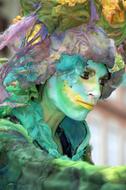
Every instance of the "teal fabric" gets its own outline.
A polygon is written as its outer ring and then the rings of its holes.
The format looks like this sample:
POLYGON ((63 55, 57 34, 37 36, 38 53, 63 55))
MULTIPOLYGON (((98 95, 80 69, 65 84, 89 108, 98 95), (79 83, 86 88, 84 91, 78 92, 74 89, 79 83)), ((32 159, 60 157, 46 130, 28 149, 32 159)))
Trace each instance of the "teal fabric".
POLYGON ((93 189, 106 190, 108 189, 113 190, 126 190, 126 167, 118 167, 113 170, 113 168, 108 169, 104 167, 91 166, 86 163, 82 161, 73 161, 76 160, 80 160, 85 148, 88 144, 90 135, 86 122, 78 122, 66 117, 61 123, 59 127, 63 129, 65 134, 67 138, 71 143, 73 150, 76 150, 73 155, 72 160, 67 157, 62 155, 58 152, 56 143, 53 141, 50 127, 43 121, 43 114, 39 99, 32 101, 30 97, 26 104, 22 107, 14 108, 11 110, 10 114, 4 110, 6 119, 0 119, 0 190, 65 190, 69 190, 73 189, 78 190, 95 190, 93 189), (14 120, 14 122, 8 121, 14 119, 14 115, 20 121, 14 120), (37 142, 35 145, 35 140, 37 142))
POLYGON ((14 129, 21 128, 20 124, 15 124, 9 121, 2 119, 4 120, 0 120, 0 135, 1 133, 0 140, 0 190, 96 190, 126 190, 126 167, 108 168, 90 165, 85 162, 81 161, 76 161, 59 159, 55 159, 49 158, 49 154, 39 148, 35 147, 33 143, 28 140, 23 134, 22 132, 17 130, 16 134, 14 129))
MULTIPOLYGON (((0 118, 2 118, 6 116, 7 115, 11 115, 11 113, 14 107, 22 107, 26 106, 31 98, 33 98, 38 99, 39 95, 37 91, 36 86, 34 84, 32 85, 28 88, 23 89, 19 83, 19 82, 16 81, 16 86, 11 85, 11 84, 6 86, 6 91, 12 96, 10 96, 7 98, 6 99, 1 105, 0 103, 0 118)), ((8 80, 10 79, 7 76, 8 80)))
POLYGON ((77 160, 82 159, 80 158, 84 155, 85 151, 84 153, 85 148, 89 145, 90 136, 90 132, 87 124, 86 121, 80 122, 81 121, 76 121, 67 117, 65 117, 65 119, 61 122, 60 127, 63 128, 65 134, 68 140, 71 144, 73 149, 74 154, 72 158, 72 160, 77 160))
MULTIPOLYGON (((50 127, 44 122, 43 117, 43 112, 39 101, 29 101, 27 106, 13 109, 12 114, 12 115, 17 117, 20 122, 27 131, 30 137, 39 144, 42 149, 46 149, 50 156, 57 158, 61 157, 66 159, 67 157, 62 155, 58 152, 58 148, 52 137, 52 133, 50 127)), ((65 119, 60 123, 59 127, 63 129, 66 136, 68 140, 71 144, 73 151, 74 149, 74 154, 72 158, 72 160, 79 160, 84 154, 85 148, 88 146, 90 138, 90 133, 87 125, 85 121, 83 122, 75 121, 67 117, 65 117, 65 119)))
MULTIPOLYGON (((10 118, 14 116, 18 119, 19 123, 25 129, 29 136, 32 140, 34 142, 36 141, 39 146, 43 149, 47 151, 51 157, 57 158, 61 157, 64 159, 69 159, 66 155, 62 155, 58 152, 58 148, 52 137, 52 132, 49 126, 44 122, 43 117, 43 111, 41 105, 41 94, 40 92, 42 87, 41 85, 39 90, 38 91, 35 85, 31 83, 30 87, 26 88, 22 88, 22 86, 16 77, 16 71, 14 70, 8 74, 4 80, 4 84, 8 93, 11 95, 5 101, 3 106, 0 105, 0 118, 5 118, 9 116, 10 118), (16 83, 13 85, 12 81, 16 83)), ((79 160, 84 154, 85 150, 89 143, 90 135, 86 122, 78 122, 66 117, 61 123, 59 127, 63 128, 64 131, 67 138, 71 143, 72 148, 74 153, 72 159, 75 160, 79 160), (75 138, 75 134, 76 134, 76 138, 75 138), (75 143, 74 141, 76 139, 75 143)), ((78 58, 78 56, 76 57, 74 58, 78 58)), ((81 62, 81 57, 80 60, 81 62)))

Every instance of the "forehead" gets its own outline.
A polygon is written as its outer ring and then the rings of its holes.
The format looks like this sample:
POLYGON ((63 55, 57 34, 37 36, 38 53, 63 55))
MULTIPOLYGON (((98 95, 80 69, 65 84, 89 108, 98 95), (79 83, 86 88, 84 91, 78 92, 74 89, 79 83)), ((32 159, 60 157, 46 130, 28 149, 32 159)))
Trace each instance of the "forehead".
POLYGON ((86 68, 90 69, 94 71, 95 71, 96 74, 100 77, 101 77, 107 74, 108 72, 106 66, 104 64, 100 63, 92 62, 94 61, 90 60, 87 62, 87 64, 86 68))
POLYGON ((56 65, 56 71, 64 75, 66 73, 68 75, 72 73, 72 75, 75 74, 75 75, 82 74, 86 68, 90 68, 88 69, 95 71, 96 74, 100 77, 101 77, 107 74, 107 69, 105 65, 101 63, 97 63, 92 60, 88 60, 85 58, 77 54, 73 55, 63 54, 62 55, 56 65))

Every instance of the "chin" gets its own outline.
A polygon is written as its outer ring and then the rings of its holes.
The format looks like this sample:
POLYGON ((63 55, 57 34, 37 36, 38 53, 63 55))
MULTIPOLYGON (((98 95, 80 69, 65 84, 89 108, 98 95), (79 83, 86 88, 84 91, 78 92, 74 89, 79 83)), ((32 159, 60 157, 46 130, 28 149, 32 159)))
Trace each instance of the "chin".
POLYGON ((70 110, 72 111, 67 111, 67 114, 65 110, 65 113, 64 111, 65 115, 74 120, 80 121, 84 121, 85 120, 87 116, 90 111, 89 110, 85 110, 81 112, 74 110, 70 110))
POLYGON ((87 115, 86 113, 86 115, 78 116, 73 116, 69 115, 68 117, 69 117, 74 120, 79 121, 84 121, 86 119, 87 115))

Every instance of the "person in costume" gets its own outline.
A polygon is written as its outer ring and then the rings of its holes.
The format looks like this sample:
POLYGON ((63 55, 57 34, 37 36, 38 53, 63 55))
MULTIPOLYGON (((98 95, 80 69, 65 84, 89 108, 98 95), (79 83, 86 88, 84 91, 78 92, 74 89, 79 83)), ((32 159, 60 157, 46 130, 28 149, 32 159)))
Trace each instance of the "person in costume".
MULTIPOLYGON (((75 23, 63 30, 58 30, 57 20, 54 14, 47 16, 46 12, 51 11, 55 13, 57 6, 59 5, 63 8, 70 7, 64 3, 52 1, 46 2, 42 1, 41 5, 39 1, 21 1, 23 7, 30 8, 31 15, 27 16, 10 26, 0 37, 0 50, 5 46, 9 46, 13 50, 13 55, 9 60, 3 59, 0 69, 0 160, 0 189, 41 189, 45 190, 54 189, 99 189, 116 188, 125 189, 125 179, 126 167, 109 168, 93 166, 85 162, 92 163, 90 152, 90 144, 89 146, 90 134, 89 129, 85 119, 87 115, 97 103, 99 99, 103 99, 109 96, 121 81, 121 77, 124 72, 124 63, 119 54, 117 54, 113 39, 109 38, 102 28, 95 26, 96 10, 94 5, 91 0, 91 17, 90 22, 82 24, 77 19, 75 23)), ((80 9, 80 3, 76 2, 73 7, 80 9)), ((66 21, 72 21, 67 18, 66 21)))

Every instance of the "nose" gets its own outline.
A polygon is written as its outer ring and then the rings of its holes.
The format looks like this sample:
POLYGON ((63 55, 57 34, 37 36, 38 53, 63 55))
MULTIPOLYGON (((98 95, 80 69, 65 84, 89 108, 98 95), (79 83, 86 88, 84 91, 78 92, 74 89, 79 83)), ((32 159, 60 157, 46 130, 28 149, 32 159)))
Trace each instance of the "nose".
POLYGON ((96 101, 100 98, 101 94, 101 87, 98 81, 97 83, 96 83, 93 85, 92 86, 88 92, 89 98, 92 99, 96 101))

